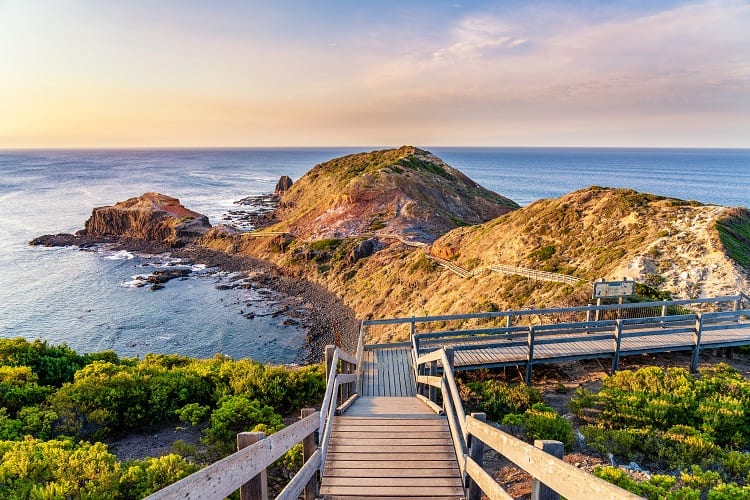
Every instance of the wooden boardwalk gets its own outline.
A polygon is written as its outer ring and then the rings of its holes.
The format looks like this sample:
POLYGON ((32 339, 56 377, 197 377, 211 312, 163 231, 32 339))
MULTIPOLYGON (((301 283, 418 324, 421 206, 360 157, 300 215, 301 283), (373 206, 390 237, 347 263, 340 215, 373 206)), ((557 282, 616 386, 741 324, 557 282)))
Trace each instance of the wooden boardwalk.
POLYGON ((415 397, 359 397, 344 414, 335 418, 323 472, 320 493, 325 499, 342 498, 452 498, 457 499, 464 498, 464 489, 447 419, 434 413, 428 406, 415 397))
POLYGON ((362 364, 363 375, 362 380, 362 396, 367 397, 381 396, 388 397, 407 397, 416 395, 416 385, 414 374, 411 344, 397 344, 391 347, 386 344, 368 346, 364 349, 362 364))
MULTIPOLYGON (((501 336, 487 336, 432 338, 420 341, 418 355, 443 347, 452 347, 455 353, 454 364, 455 369, 467 370, 488 367, 525 366, 530 358, 530 343, 525 333, 501 336)), ((591 331, 578 329, 565 332, 536 333, 533 343, 533 363, 551 363, 587 359, 615 357, 617 338, 614 332, 600 329, 591 331)), ((696 345, 695 328, 692 322, 670 324, 667 328, 650 325, 621 330, 618 356, 660 352, 693 351, 696 345)), ((700 337, 700 349, 710 349, 750 344, 750 325, 746 321, 722 324, 705 325, 700 337)))

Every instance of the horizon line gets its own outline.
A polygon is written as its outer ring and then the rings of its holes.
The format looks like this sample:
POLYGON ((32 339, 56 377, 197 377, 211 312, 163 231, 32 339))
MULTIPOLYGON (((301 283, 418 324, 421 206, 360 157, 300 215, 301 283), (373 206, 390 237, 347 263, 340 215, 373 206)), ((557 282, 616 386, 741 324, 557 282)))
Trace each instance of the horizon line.
POLYGON ((430 145, 422 146, 410 144, 403 144, 399 146, 387 145, 330 145, 270 146, 177 146, 173 145, 167 146, 53 146, 31 147, 6 147, 0 146, 0 152, 19 151, 146 151, 173 150, 278 150, 301 149, 373 149, 377 150, 388 149, 396 149, 406 146, 412 146, 421 149, 441 148, 448 149, 598 149, 667 150, 671 149, 688 150, 750 150, 750 146, 616 146, 612 145, 604 146, 546 146, 478 145, 430 145))

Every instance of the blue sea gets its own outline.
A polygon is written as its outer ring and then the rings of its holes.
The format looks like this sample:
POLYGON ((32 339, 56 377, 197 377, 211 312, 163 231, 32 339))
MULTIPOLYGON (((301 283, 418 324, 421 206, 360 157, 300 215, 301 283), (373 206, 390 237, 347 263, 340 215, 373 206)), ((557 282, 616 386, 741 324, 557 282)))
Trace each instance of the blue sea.
MULTIPOLYGON (((213 224, 222 222, 228 212, 243 208, 233 203, 244 197, 271 192, 281 174, 297 179, 316 164, 341 155, 378 148, 303 148, 297 149, 225 149, 0 151, 0 337, 40 338, 56 344, 64 342, 82 353, 111 349, 123 356, 142 356, 150 351, 208 358, 218 353, 236 358, 249 357, 266 362, 292 364, 305 360, 305 331, 300 327, 285 325, 283 316, 271 317, 277 299, 261 290, 221 290, 216 287, 233 278, 215 270, 193 267, 189 278, 169 282, 162 291, 136 287, 138 277, 168 266, 188 266, 168 255, 137 255, 100 248, 96 251, 60 248, 29 247, 28 242, 38 235, 79 230, 95 206, 108 205, 152 190, 176 197, 189 208, 208 215, 213 224), (254 319, 244 317, 249 312, 257 313, 254 319)), ((555 197, 592 185, 620 187, 725 206, 750 206, 750 150, 681 149, 476 148, 427 148, 480 184, 525 205, 539 199, 555 197)))

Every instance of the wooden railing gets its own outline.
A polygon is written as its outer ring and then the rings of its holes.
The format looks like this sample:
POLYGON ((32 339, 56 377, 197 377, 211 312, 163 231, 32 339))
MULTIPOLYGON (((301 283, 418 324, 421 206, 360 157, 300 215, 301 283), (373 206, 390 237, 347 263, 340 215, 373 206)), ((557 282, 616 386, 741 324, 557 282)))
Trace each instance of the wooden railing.
POLYGON ((582 281, 581 279, 570 275, 560 274, 513 266, 498 264, 488 266, 490 270, 503 274, 518 275, 539 281, 559 282, 574 285, 582 281))
POLYGON ((245 432, 237 435, 238 452, 210 465, 146 498, 150 500, 195 499, 208 500, 222 500, 239 488, 242 499, 268 499, 266 469, 297 443, 303 443, 303 466, 279 494, 276 499, 295 500, 303 494, 306 500, 312 500, 317 497, 319 489, 319 474, 325 462, 326 453, 335 414, 343 411, 356 399, 357 361, 355 357, 334 346, 326 346, 326 391, 320 412, 310 408, 303 409, 301 420, 267 437, 262 432, 256 433, 245 432), (319 447, 316 441, 316 433, 319 438, 319 447))
POLYGON ((473 335, 498 333, 511 333, 515 331, 525 331, 530 324, 551 324, 585 322, 596 320, 603 320, 634 318, 638 317, 643 318, 680 314, 687 309, 698 312, 702 308, 725 311, 733 311, 742 310, 743 299, 750 305, 750 297, 744 294, 737 295, 695 299, 683 299, 663 301, 566 307, 557 308, 527 309, 460 314, 366 320, 361 323, 360 338, 366 338, 370 326, 409 325, 409 338, 419 333, 422 338, 428 338, 432 335, 436 337, 473 335), (504 326, 498 328, 448 329, 437 331, 418 331, 420 325, 443 322, 462 322, 474 320, 503 320, 504 326))
POLYGON ((514 266, 510 266, 501 264, 495 264, 487 266, 477 267, 471 270, 468 270, 451 261, 427 253, 426 257, 436 262, 461 277, 467 279, 471 278, 482 273, 487 270, 504 274, 518 275, 539 281, 558 282, 574 285, 582 281, 581 279, 570 275, 561 274, 514 266))
POLYGON ((554 498, 554 492, 567 498, 602 498, 635 499, 640 497, 575 467, 543 450, 549 448, 561 450, 561 443, 538 441, 533 446, 484 422, 484 414, 465 415, 453 373, 453 350, 443 348, 419 357, 415 366, 418 388, 421 398, 426 399, 434 407, 438 407, 437 390, 441 391, 442 409, 447 417, 461 473, 468 482, 468 500, 479 500, 483 493, 491 499, 509 499, 513 498, 483 469, 482 459, 485 446, 489 446, 527 472, 533 477, 532 498, 554 498), (438 376, 438 364, 443 374, 438 376))

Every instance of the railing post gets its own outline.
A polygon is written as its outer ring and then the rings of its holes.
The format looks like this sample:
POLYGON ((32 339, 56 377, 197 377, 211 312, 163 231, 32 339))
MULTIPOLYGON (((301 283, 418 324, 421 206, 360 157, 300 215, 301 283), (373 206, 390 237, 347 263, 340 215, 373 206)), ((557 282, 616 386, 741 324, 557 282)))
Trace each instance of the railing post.
MULTIPOLYGON (((264 470, 249 481, 240 487, 240 496, 241 500, 268 500, 267 472, 265 468, 264 470)), ((265 437, 263 432, 242 432, 237 435, 237 447, 239 451, 261 440, 265 437)))
POLYGON ((600 320, 601 316, 601 312, 600 307, 602 303, 602 300, 600 296, 599 298, 597 298, 596 306, 597 306, 595 313, 595 318, 594 320, 598 322, 600 320))
POLYGON ((621 346, 622 324, 622 320, 618 319, 615 324, 614 339, 615 347, 613 355, 612 368, 612 375, 617 371, 619 364, 620 350, 621 346))
POLYGON ((410 339, 414 339, 413 338, 416 332, 416 328, 414 318, 414 316, 411 317, 410 326, 410 339))
MULTIPOLYGON (((303 464, 306 463, 316 450, 317 448, 315 432, 314 432, 304 438, 302 442, 303 446, 303 464)), ((319 481, 317 473, 314 474, 309 483, 305 486, 304 495, 305 500, 313 500, 317 497, 319 490, 319 481)), ((303 408, 301 411, 301 420, 317 412, 315 408, 303 408)))
POLYGON ((529 326, 529 331, 527 341, 528 353, 525 376, 525 382, 527 385, 531 385, 532 379, 532 370, 534 351, 534 329, 533 325, 529 326))
MULTIPOLYGON (((556 492, 540 482, 538 479, 534 478, 532 484, 531 500, 559 500, 560 496, 556 492)), ((559 459, 563 458, 564 447, 562 442, 550 440, 534 440, 534 446, 559 459)))
MULTIPOLYGON (((326 382, 328 383, 334 358, 336 347, 335 345, 326 345, 324 354, 325 358, 326 372, 326 382)), ((340 396, 338 393, 332 395, 335 407, 340 403, 340 396)), ((338 367, 335 368, 335 373, 338 373, 338 367)))
POLYGON ((333 362, 333 358, 336 346, 332 345, 327 345, 324 352, 325 362, 326 367, 325 371, 326 375, 326 381, 328 381, 329 375, 331 371, 331 366, 333 362))
MULTIPOLYGON (((348 400, 350 393, 350 383, 346 383, 341 385, 341 403, 342 403, 348 400)), ((342 360, 341 364, 342 368, 341 373, 347 374, 351 374, 351 364, 348 362, 342 360)))
MULTIPOLYGON (((469 446, 470 448, 469 457, 481 467, 483 466, 484 448, 484 443, 475 436, 469 434, 469 446)), ((468 500, 481 500, 482 495, 482 491, 477 483, 468 476, 468 500)), ((471 416, 482 422, 486 422, 486 413, 471 413, 471 416)))
MULTIPOLYGON (((586 314, 586 322, 591 322, 591 309, 587 309, 586 314)), ((591 307, 592 304, 591 305, 589 302, 588 307, 591 307)))
POLYGON ((696 316, 695 328, 694 337, 694 346, 690 368, 692 373, 696 373, 698 369, 700 346, 702 332, 703 322, 703 318, 702 313, 697 313, 696 316))
MULTIPOLYGON (((450 371, 453 372, 454 366, 455 353, 452 347, 448 347, 450 348, 445 348, 445 350, 446 358, 448 362, 448 366, 450 367, 450 371)), ((444 367, 444 373, 448 372, 447 371, 447 367, 444 367)))
POLYGON ((506 328, 511 328, 512 326, 512 321, 513 317, 512 314, 508 314, 506 324, 506 328))
MULTIPOLYGON (((432 385, 428 385, 428 399, 433 402, 437 402, 437 388, 432 385)), ((437 361, 434 360, 429 363, 429 376, 437 376, 437 361)))

